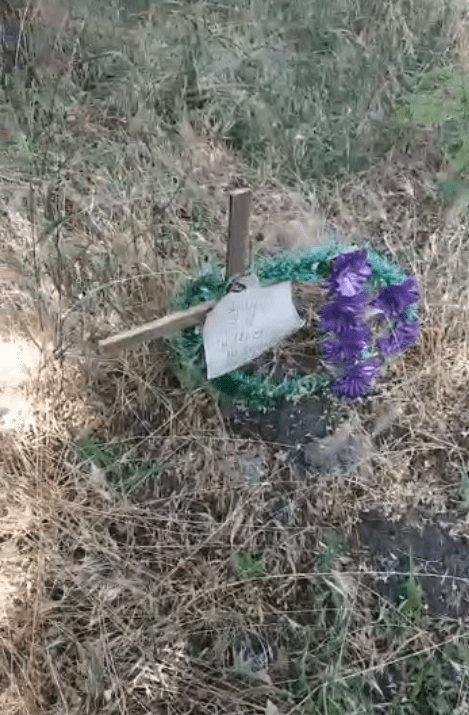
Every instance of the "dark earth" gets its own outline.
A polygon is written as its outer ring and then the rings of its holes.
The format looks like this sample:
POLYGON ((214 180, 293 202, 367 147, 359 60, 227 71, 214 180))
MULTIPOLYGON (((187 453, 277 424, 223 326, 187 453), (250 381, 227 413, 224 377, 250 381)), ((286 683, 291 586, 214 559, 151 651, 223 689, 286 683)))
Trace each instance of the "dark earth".
MULTIPOLYGON (((410 570, 410 558, 412 557, 414 570, 422 589, 422 603, 429 613, 438 617, 463 618, 469 613, 469 545, 466 540, 453 538, 448 533, 452 525, 456 525, 462 518, 461 513, 435 514, 426 524, 409 524, 405 520, 397 521, 378 513, 363 514, 349 545, 350 550, 357 551, 374 574, 374 589, 387 601, 397 606, 402 601, 404 585, 410 570)), ((228 424, 234 434, 246 438, 260 439, 288 450, 291 459, 303 466, 303 473, 311 476, 315 470, 346 469, 353 458, 350 443, 345 443, 332 453, 327 448, 330 410, 320 398, 308 398, 295 403, 287 402, 266 413, 244 408, 224 409, 228 424), (325 446, 325 458, 321 461, 321 446, 325 446)))
POLYGON ((456 525, 461 518, 461 514, 453 513, 436 514, 431 518, 431 522, 421 526, 408 524, 405 520, 394 522, 377 513, 363 514, 353 539, 370 567, 375 573, 374 586, 383 598, 395 605, 399 604, 403 596, 403 588, 406 578, 403 574, 409 574, 411 556, 415 574, 422 589, 422 602, 430 614, 439 617, 446 616, 457 619, 466 617, 469 610, 469 545, 467 540, 452 538, 448 533, 452 525, 456 525))
MULTIPOLYGON (((457 513, 437 514, 421 520, 422 524, 397 521, 378 513, 362 514, 360 522, 350 539, 349 550, 366 562, 373 575, 373 588, 387 601, 397 607, 402 601, 412 559, 414 572, 422 591, 422 605, 430 614, 440 617, 445 616, 456 619, 464 618, 469 613, 469 545, 466 540, 453 538, 448 533, 451 527, 461 521, 462 515, 457 513)), ((229 430, 238 437, 262 440, 287 451, 290 462, 294 462, 302 478, 311 478, 315 471, 347 470, 353 462, 353 436, 349 439, 335 440, 331 419, 333 412, 331 405, 321 397, 309 397, 296 402, 286 401, 267 412, 231 405, 225 400, 221 406, 229 430)), ((292 366, 282 369, 276 364, 276 379, 291 373, 292 366)), ((311 365, 303 365, 299 359, 296 374, 304 374, 311 365)), ((243 368, 250 372, 256 369, 255 363, 243 368)))

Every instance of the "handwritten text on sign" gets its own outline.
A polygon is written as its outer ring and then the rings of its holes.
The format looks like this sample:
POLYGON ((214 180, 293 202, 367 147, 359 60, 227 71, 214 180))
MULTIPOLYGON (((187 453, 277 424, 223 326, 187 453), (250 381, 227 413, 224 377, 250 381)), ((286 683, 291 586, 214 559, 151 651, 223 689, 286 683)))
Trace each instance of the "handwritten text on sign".
POLYGON ((304 323, 299 316, 292 301, 291 282, 284 282, 265 288, 253 285, 238 293, 230 293, 220 300, 206 318, 203 333, 208 378, 212 379, 238 368, 256 358, 286 337, 302 327, 304 323))

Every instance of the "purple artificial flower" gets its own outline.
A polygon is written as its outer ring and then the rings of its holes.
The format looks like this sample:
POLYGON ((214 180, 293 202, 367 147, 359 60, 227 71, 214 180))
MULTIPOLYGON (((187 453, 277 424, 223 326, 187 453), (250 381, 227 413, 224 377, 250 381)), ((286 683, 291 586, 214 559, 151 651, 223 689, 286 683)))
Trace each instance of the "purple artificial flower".
POLYGON ((369 391, 371 380, 376 372, 380 367, 380 361, 371 359, 364 362, 356 364, 336 380, 333 389, 339 396, 352 399, 363 396, 369 391))
POLYGON ((326 280, 326 285, 330 293, 348 298, 355 296, 360 292, 365 282, 371 274, 371 267, 367 260, 367 254, 366 249, 356 251, 342 254, 334 259, 330 274, 326 280))
POLYGON ((401 322, 396 324, 390 334, 379 339, 378 342, 378 349, 386 356, 391 356, 403 351, 412 345, 417 340, 419 333, 419 325, 418 320, 411 322, 401 322))
POLYGON ((320 311, 320 316, 319 329, 324 332, 332 332, 339 335, 349 328, 354 327, 358 327, 358 318, 365 304, 365 294, 361 293, 349 298, 336 298, 335 300, 325 304, 320 311))
POLYGON ((414 277, 407 277, 400 285, 394 286, 390 286, 382 290, 378 297, 373 300, 371 305, 381 312, 386 317, 392 319, 401 316, 410 305, 418 300, 419 296, 419 292, 414 277))
POLYGON ((370 336, 370 332, 366 325, 361 326, 350 327, 340 333, 339 340, 332 340, 323 342, 323 350, 326 361, 333 365, 346 365, 353 364, 362 354, 366 347, 370 336))

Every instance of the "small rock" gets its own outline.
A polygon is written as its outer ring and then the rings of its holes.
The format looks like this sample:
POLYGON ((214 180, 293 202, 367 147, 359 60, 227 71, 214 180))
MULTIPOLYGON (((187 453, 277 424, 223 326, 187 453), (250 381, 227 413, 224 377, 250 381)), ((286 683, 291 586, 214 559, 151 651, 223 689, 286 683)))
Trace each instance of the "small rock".
POLYGON ((304 456, 305 462, 308 467, 322 471, 329 471, 338 468, 345 468, 353 464, 356 458, 356 451, 352 431, 352 427, 350 423, 346 423, 339 428, 334 434, 307 444, 304 449, 304 456))

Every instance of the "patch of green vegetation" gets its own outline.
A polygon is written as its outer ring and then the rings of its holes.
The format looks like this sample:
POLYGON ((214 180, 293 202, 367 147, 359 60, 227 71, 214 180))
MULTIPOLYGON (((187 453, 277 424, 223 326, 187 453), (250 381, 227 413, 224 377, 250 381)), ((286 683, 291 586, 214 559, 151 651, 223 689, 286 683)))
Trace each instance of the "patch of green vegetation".
MULTIPOLYGON (((411 715, 424 711, 436 715, 458 712, 457 708, 464 700, 461 688, 467 677, 469 664, 469 648, 466 635, 450 638, 443 625, 431 619, 422 607, 422 591, 410 556, 408 574, 403 583, 403 600, 399 607, 383 604, 375 622, 369 625, 368 636, 381 653, 380 666, 368 668, 355 660, 354 638, 360 629, 358 612, 346 573, 333 572, 311 579, 308 589, 309 599, 313 607, 307 625, 291 621, 281 634, 281 640, 288 653, 291 675, 287 685, 299 712, 317 715, 340 715, 345 712, 368 714, 384 711, 398 715, 411 715), (416 638, 423 635, 423 642, 416 638)), ((339 534, 330 532, 324 554, 333 566, 332 550, 341 555, 339 534)))
POLYGON ((94 438, 87 437, 80 440, 76 446, 78 458, 85 468, 89 468, 93 465, 101 470, 110 488, 114 490, 121 495, 129 496, 150 480, 160 475, 163 469, 162 465, 144 460, 139 460, 129 453, 123 453, 116 447, 94 438))
POLYGON ((378 712, 383 708, 394 715, 413 715, 418 712, 424 712, 430 715, 449 715, 455 711, 463 699, 461 687, 467 676, 469 663, 467 639, 444 643, 440 647, 434 643, 420 652, 415 652, 415 634, 404 614, 394 611, 394 616, 399 619, 402 630, 397 642, 391 637, 385 646, 383 640, 377 642, 388 651, 383 657, 379 668, 361 671, 359 665, 353 665, 351 642, 349 647, 345 630, 339 639, 334 631, 319 637, 315 626, 294 628, 287 639, 289 654, 292 660, 294 676, 290 679, 288 686, 300 712, 318 715, 341 715, 345 712, 353 712, 365 715, 378 712))
POLYGON ((402 594, 403 598, 401 606, 402 613, 410 618, 417 616, 421 612, 422 606, 422 594, 423 592, 421 584, 415 572, 414 562, 411 554, 410 553, 409 562, 409 573, 404 582, 402 594))
POLYGON ((328 577, 317 581, 309 589, 311 608, 311 623, 302 625, 294 623, 287 627, 282 635, 282 640, 288 653, 291 666, 287 686, 300 713, 332 713, 338 715, 345 712, 372 713, 372 705, 366 691, 367 677, 361 674, 358 668, 354 668, 352 674, 346 666, 351 662, 352 650, 351 630, 354 618, 353 607, 350 596, 340 579, 328 577))
POLYGON ((87 463, 93 463, 100 468, 106 469, 111 467, 114 463, 116 459, 116 452, 108 445, 95 438, 85 437, 78 441, 77 446, 77 454, 80 461, 87 463))
POLYGON ((250 579, 262 577, 265 573, 265 561, 263 555, 246 551, 244 552, 240 552, 233 557, 233 567, 237 576, 243 579, 250 579))
MULTIPOLYGON (((89 194, 88 174, 110 174, 119 187, 132 193, 132 202, 142 210, 141 202, 168 198, 174 176, 178 176, 177 155, 186 148, 181 143, 181 123, 187 121, 196 129, 220 136, 262 174, 298 184, 358 169, 372 161, 375 147, 392 139, 390 119, 393 102, 403 89, 412 86, 427 68, 437 66, 450 52, 449 28, 455 17, 449 0, 421 2, 362 0, 345 4, 340 0, 299 0, 295 3, 273 0, 258 7, 245 0, 235 4, 207 2, 203 5, 186 2, 183 9, 171 2, 151 3, 90 0, 74 4, 75 31, 61 38, 62 64, 52 73, 35 60, 35 53, 51 43, 46 30, 30 32, 31 61, 27 68, 15 70, 0 94, 0 107, 7 124, 23 142, 32 177, 73 183, 83 196, 89 194), (103 132, 72 132, 69 121, 72 109, 93 108, 92 126, 101 125, 103 132), (137 170, 128 170, 130 143, 141 142, 137 170)), ((184 206, 195 188, 189 184, 176 202, 184 206)), ((210 221, 210 210, 194 218, 210 221)))
MULTIPOLYGON (((203 47, 207 53, 193 53, 194 76, 205 82, 207 97, 204 107, 205 124, 222 134, 234 150, 239 151, 256 168, 290 183, 317 181, 325 177, 364 168, 393 138, 390 123, 381 120, 390 116, 394 99, 447 53, 449 45, 442 40, 450 19, 449 4, 445 2, 413 3, 385 3, 368 0, 345 4, 339 0, 328 2, 303 0, 293 3, 275 0, 265 6, 262 21, 247 25, 243 37, 234 32, 222 46, 216 42, 222 32, 212 31, 212 42, 207 42, 207 23, 197 23, 197 47, 203 47)), ((239 11, 247 13, 247 5, 240 2, 239 11)), ((222 26, 230 33, 227 19, 222 26)))
POLYGON ((455 712, 464 712, 457 707, 464 708, 465 698, 463 684, 467 676, 469 666, 467 639, 461 638, 438 646, 434 643, 415 654, 408 652, 389 662, 395 674, 395 679, 399 684, 393 697, 388 711, 394 715, 412 715, 418 712, 427 712, 431 715, 448 715, 455 712))
POLYGON ((402 663, 402 676, 406 686, 408 704, 403 702, 401 712, 409 714, 423 710, 432 715, 450 715, 454 713, 460 699, 460 695, 456 686, 458 681, 457 670, 467 671, 467 662, 461 650, 456 646, 450 646, 408 659, 402 663))
POLYGON ((326 573, 330 572, 338 557, 342 555, 346 546, 345 534, 337 530, 331 529, 326 531, 324 538, 324 545, 322 550, 319 554, 316 566, 318 573, 326 573))
POLYGON ((420 126, 434 129, 438 134, 440 145, 450 167, 450 172, 447 176, 435 177, 435 190, 449 203, 469 201, 469 183, 463 179, 469 168, 469 78, 466 73, 451 66, 434 69, 424 75, 410 94, 400 102, 395 114, 397 126, 410 128, 420 126))
POLYGON ((441 145, 455 173, 465 172, 469 164, 469 77, 463 72, 449 67, 435 69, 425 74, 417 84, 413 92, 401 102, 396 112, 396 121, 399 126, 406 126, 411 124, 434 128, 438 131, 441 145))

